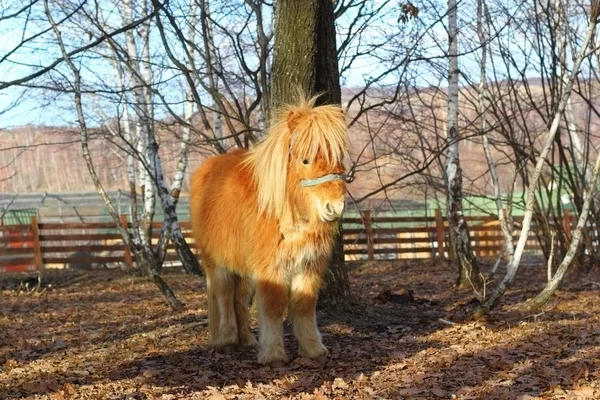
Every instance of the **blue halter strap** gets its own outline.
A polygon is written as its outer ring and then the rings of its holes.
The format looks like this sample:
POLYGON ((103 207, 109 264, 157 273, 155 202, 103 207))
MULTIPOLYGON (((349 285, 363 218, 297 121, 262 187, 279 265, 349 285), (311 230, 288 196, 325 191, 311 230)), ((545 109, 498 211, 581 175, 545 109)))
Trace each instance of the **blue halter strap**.
POLYGON ((346 174, 328 174, 321 177, 312 179, 305 179, 300 181, 301 187, 310 187, 318 185, 324 183, 339 179, 349 183, 353 180, 351 176, 346 174))

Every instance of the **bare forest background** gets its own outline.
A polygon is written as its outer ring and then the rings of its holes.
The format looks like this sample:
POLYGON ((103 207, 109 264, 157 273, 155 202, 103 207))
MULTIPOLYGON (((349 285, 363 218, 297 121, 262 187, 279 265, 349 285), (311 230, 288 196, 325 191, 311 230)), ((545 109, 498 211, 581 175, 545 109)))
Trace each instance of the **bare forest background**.
POLYGON ((0 273, 3 345, 0 354, 0 397, 70 398, 79 394, 100 398, 208 398, 270 397, 309 398, 531 398, 600 397, 600 365, 598 296, 600 255, 600 133, 600 0, 0 0, 0 267, 18 265, 31 273, 0 273), (251 350, 224 353, 207 348, 206 283, 189 236, 187 213, 189 177, 203 158, 256 144, 268 129, 276 107, 299 90, 310 96, 323 92, 318 104, 339 103, 346 111, 350 138, 347 203, 353 206, 336 225, 333 254, 319 297, 318 317, 330 356, 317 362, 299 357, 281 368, 258 368, 251 350), (36 192, 72 193, 71 198, 100 198, 103 216, 90 222, 50 221, 40 210, 23 209, 24 220, 14 225, 9 216, 36 192), (382 259, 400 249, 400 244, 424 250, 428 259, 382 259), (421 214, 425 207, 435 205, 435 213, 421 214), (344 256, 367 255, 358 261, 344 256), (399 211, 409 204, 412 214, 399 211))
MULTIPOLYGON (((217 152, 210 138, 229 137, 219 141, 224 150, 260 137, 266 120, 273 39, 273 4, 259 1, 200 1, 164 3, 164 21, 153 18, 151 3, 130 1, 99 6, 81 2, 50 2, 51 11, 68 17, 63 21, 65 46, 72 51, 128 24, 140 24, 118 40, 106 40, 76 55, 83 67, 85 112, 90 121, 90 151, 106 189, 127 189, 127 149, 123 147, 124 124, 136 125, 135 80, 150 87, 153 124, 167 182, 173 181, 186 133, 189 137, 189 162, 181 188, 187 191, 187 178, 204 156, 217 152), (195 76, 187 76, 178 62, 195 66, 195 76), (186 93, 185 80, 192 78, 196 93, 186 93), (130 61, 137 65, 137 79, 124 64, 130 61)), ((447 39, 445 3, 428 2, 349 1, 336 1, 337 40, 343 91, 341 96, 349 117, 352 161, 357 162, 357 180, 349 189, 354 198, 423 199, 425 192, 444 199, 447 98, 447 39)), ((503 194, 523 191, 541 143, 540 137, 548 125, 562 91, 562 70, 568 71, 586 24, 587 5, 561 1, 503 2, 485 6, 485 15, 480 16, 486 32, 484 43, 477 40, 476 1, 462 1, 458 3, 460 62, 460 148, 465 194, 494 196, 482 143, 482 133, 488 135, 503 194), (485 105, 483 117, 478 107, 482 45, 487 46, 488 86, 483 94, 485 105), (481 132, 480 119, 486 117, 487 129, 481 132), (556 13, 561 7, 564 18, 556 13)), ((2 59, 3 82, 2 109, 0 188, 3 192, 86 191, 95 189, 80 153, 79 128, 73 125, 76 119, 70 93, 72 89, 61 65, 53 66, 36 78, 13 87, 19 77, 42 70, 60 55, 45 27, 40 2, 34 1, 28 6, 6 5, 3 11, 4 34, 14 38, 23 33, 25 41, 9 40, 2 59), (37 53, 38 64, 25 59, 33 52, 37 53)), ((585 165, 593 159, 598 121, 597 107, 596 59, 589 57, 569 102, 570 121, 564 119, 561 134, 556 137, 562 153, 554 152, 550 164, 583 169, 572 164, 577 153, 585 165)), ((552 181, 551 168, 544 183, 552 181)))
MULTIPOLYGON (((371 112, 368 121, 363 116, 350 128, 351 146, 350 152, 353 160, 360 160, 361 165, 355 181, 347 188, 354 198, 379 200, 368 204, 379 204, 384 208, 389 208, 384 200, 422 200, 426 197, 443 200, 445 196, 443 163, 445 138, 445 86, 434 95, 435 88, 420 89, 410 101, 419 103, 410 106, 417 109, 414 116, 396 117, 387 111, 371 112), (415 173, 398 182, 394 182, 399 176, 399 171, 415 173), (395 183, 384 191, 373 192, 390 183, 395 183), (417 96, 431 97, 417 100, 417 96)), ((94 186, 81 155, 81 148, 77 130, 67 126, 54 127, 27 125, 0 130, 0 141, 8 148, 0 153, 0 164, 10 166, 2 170, 0 191, 15 193, 42 192, 94 192, 94 186)), ((461 93, 461 126, 474 131, 459 143, 464 173, 465 195, 493 197, 493 187, 490 181, 488 167, 480 138, 472 126, 476 125, 477 114, 468 103, 478 96, 474 90, 463 89, 461 93)), ((106 133, 100 129, 92 133, 90 141, 91 151, 103 183, 108 190, 122 190, 127 187, 127 172, 126 163, 118 148, 106 148, 106 133)), ((523 192, 523 181, 519 178, 514 184, 508 177, 515 176, 515 167, 505 149, 509 145, 508 138, 502 138, 500 129, 493 129, 489 134, 494 137, 492 152, 499 175, 503 176, 501 190, 506 195, 512 190, 523 192)), ((157 133, 166 177, 169 182, 177 167, 181 128, 172 121, 160 121, 166 124, 157 133)), ((182 185, 182 192, 187 195, 190 175, 202 160, 213 152, 202 148, 202 139, 196 138, 191 145, 189 164, 182 185)), ((587 123, 585 101, 579 98, 575 105, 577 126, 589 124, 591 130, 597 129, 599 118, 595 116, 587 123)), ((544 120, 531 111, 527 126, 543 132, 544 120)), ((344 103, 362 89, 345 88, 342 94, 344 103)), ((347 110, 350 119, 360 113, 360 105, 356 104, 347 110)), ((540 83, 535 81, 530 84, 539 99, 543 95, 540 83)))
MULTIPOLYGON (((504 262, 507 274, 477 312, 482 313, 491 307, 513 281, 533 225, 548 266, 548 293, 537 302, 546 302, 572 263, 600 262, 600 251, 595 233, 600 222, 600 206, 595 197, 600 163, 598 149, 600 48, 597 41, 598 1, 557 0, 504 1, 464 0, 434 1, 336 0, 331 15, 317 12, 328 2, 309 2, 304 6, 313 10, 313 38, 327 37, 330 24, 335 25, 336 54, 320 53, 305 72, 312 81, 337 79, 314 72, 336 63, 351 136, 349 167, 357 179, 348 188, 349 200, 360 207, 377 199, 383 204, 405 199, 437 199, 449 222, 452 255, 459 266, 459 285, 479 291, 487 282, 472 252, 464 210, 470 196, 489 198, 488 214, 497 215, 506 246, 492 273, 504 262), (579 218, 574 231, 566 231, 561 223, 567 209, 579 218), (512 223, 515 213, 524 216, 518 227, 512 223)), ((175 211, 180 194, 186 192, 189 174, 204 157, 238 147, 248 147, 261 138, 277 102, 273 84, 277 42, 289 21, 277 18, 281 1, 243 0, 132 0, 97 2, 82 0, 31 0, 27 3, 3 2, 0 6, 0 35, 7 39, 0 52, 0 191, 9 192, 97 190, 134 258, 154 279, 174 307, 178 305, 159 275, 168 241, 172 241, 188 273, 199 273, 199 266, 183 237, 175 211), (132 232, 121 221, 106 191, 112 189, 127 190, 132 196, 132 232), (164 224, 157 244, 152 241, 152 223, 159 208, 163 210, 164 224)), ((307 52, 306 59, 316 56, 316 50, 307 52)), ((305 59, 296 59, 299 71, 305 59)))

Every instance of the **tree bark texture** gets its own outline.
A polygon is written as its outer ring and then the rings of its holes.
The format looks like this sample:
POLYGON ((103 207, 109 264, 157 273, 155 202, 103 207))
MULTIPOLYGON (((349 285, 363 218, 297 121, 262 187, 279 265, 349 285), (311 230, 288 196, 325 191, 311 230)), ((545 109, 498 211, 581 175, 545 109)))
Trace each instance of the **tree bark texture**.
MULTIPOLYGON (((329 0, 279 0, 276 10, 274 51, 272 68, 270 110, 274 110, 278 105, 296 102, 300 93, 309 96, 322 94, 316 103, 320 104, 340 104, 341 100, 334 20, 333 2, 329 0)), ((350 296, 349 280, 345 269, 342 236, 342 225, 339 221, 336 231, 335 245, 331 264, 327 274, 325 287, 321 293, 323 299, 340 301, 350 296)))
POLYGON ((282 104, 296 101, 300 92, 309 96, 319 93, 324 93, 318 100, 318 104, 341 104, 341 93, 336 49, 333 5, 331 1, 321 0, 280 0, 276 11, 274 53, 273 58, 271 91, 271 110, 282 104))
POLYGON ((451 241, 454 246, 459 268, 459 277, 457 283, 459 287, 473 287, 477 289, 481 286, 481 281, 478 264, 472 250, 468 229, 464 216, 462 204, 462 171, 459 158, 458 109, 458 60, 457 37, 458 33, 457 20, 457 7, 456 0, 448 0, 449 60, 448 83, 447 142, 446 174, 447 180, 447 214, 450 226, 451 241))

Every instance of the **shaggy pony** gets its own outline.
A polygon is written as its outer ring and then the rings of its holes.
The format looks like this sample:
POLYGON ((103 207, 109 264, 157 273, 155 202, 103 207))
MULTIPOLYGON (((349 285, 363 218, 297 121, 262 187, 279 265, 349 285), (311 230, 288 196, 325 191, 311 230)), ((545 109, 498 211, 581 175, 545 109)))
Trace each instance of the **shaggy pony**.
POLYGON ((286 308, 299 344, 299 352, 302 357, 318 358, 328 354, 317 327, 315 308, 323 275, 331 258, 335 222, 341 218, 344 207, 345 179, 343 163, 347 146, 347 129, 343 109, 334 105, 316 106, 313 98, 280 108, 264 140, 249 150, 240 149, 207 159, 192 176, 190 205, 192 228, 202 265, 207 277, 209 327, 212 345, 217 347, 254 346, 256 341, 249 328, 249 307, 255 290, 259 315, 259 346, 258 361, 263 364, 284 363, 288 361, 283 342, 283 319, 286 308))

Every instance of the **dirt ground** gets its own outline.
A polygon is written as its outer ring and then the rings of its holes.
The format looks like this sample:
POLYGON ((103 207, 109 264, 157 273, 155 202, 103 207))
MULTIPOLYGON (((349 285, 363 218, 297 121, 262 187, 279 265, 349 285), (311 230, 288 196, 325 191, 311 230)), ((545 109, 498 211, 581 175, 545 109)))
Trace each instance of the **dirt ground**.
POLYGON ((408 398, 423 399, 449 398, 468 399, 527 399, 600 398, 600 274, 597 270, 575 274, 542 313, 526 314, 514 311, 514 305, 537 292, 544 283, 545 268, 533 265, 521 269, 516 286, 510 290, 500 307, 483 322, 459 322, 477 302, 472 292, 452 288, 457 271, 451 264, 426 261, 396 261, 351 266, 352 286, 357 299, 353 306, 318 310, 319 324, 331 354, 323 362, 297 358, 297 346, 290 329, 286 324, 286 347, 292 361, 281 369, 257 365, 255 350, 221 353, 207 347, 205 281, 174 272, 164 275, 186 307, 182 312, 171 312, 150 282, 127 271, 58 272, 48 276, 49 286, 41 293, 30 293, 17 287, 22 276, 2 276, 0 300, 0 398, 61 399, 396 399, 408 398))

